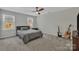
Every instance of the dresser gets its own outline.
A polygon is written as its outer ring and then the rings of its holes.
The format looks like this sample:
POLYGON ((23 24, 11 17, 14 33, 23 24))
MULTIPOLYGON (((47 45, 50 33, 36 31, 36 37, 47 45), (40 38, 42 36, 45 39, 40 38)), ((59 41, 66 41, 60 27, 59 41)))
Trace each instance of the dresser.
POLYGON ((75 36, 77 37, 73 37, 73 51, 79 51, 79 36, 75 36))

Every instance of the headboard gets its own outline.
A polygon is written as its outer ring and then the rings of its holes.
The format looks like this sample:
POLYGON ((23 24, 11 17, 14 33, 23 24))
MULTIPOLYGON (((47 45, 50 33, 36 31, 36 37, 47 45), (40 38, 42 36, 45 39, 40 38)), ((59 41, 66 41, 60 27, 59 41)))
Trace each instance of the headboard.
POLYGON ((16 30, 27 30, 31 28, 28 26, 16 26, 16 30))

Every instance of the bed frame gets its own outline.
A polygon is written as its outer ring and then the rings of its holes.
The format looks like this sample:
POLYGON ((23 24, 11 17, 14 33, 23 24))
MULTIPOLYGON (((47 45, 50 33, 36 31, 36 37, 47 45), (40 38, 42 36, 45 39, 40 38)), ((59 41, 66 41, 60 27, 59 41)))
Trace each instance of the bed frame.
POLYGON ((16 30, 21 30, 22 27, 26 27, 27 29, 27 30, 31 28, 28 26, 16 26, 16 30))
POLYGON ((16 36, 18 36, 17 33, 18 30, 21 30, 22 27, 28 28, 26 30, 30 29, 30 27, 28 26, 16 26, 16 36))
MULTIPOLYGON (((23 38, 19 35, 17 31, 20 30, 24 30, 20 28, 25 27, 24 31, 25 30, 29 30, 31 28, 28 26, 17 26, 16 29, 16 35, 20 37, 18 38, 21 38, 25 44, 29 42, 29 41, 36 40, 34 39, 39 38, 43 36, 43 33, 40 31, 35 33, 31 33, 23 36, 23 38)), ((35 28, 35 30, 36 30, 36 29, 35 28)))

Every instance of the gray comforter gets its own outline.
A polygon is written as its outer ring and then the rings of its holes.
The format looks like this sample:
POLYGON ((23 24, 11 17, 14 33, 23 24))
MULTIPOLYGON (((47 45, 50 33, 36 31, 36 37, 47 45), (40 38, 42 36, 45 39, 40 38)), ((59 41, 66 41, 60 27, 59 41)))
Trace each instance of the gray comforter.
POLYGON ((30 41, 35 39, 39 37, 42 37, 43 34, 42 33, 40 30, 36 30, 30 29, 28 30, 21 30, 17 31, 17 35, 22 39, 24 43, 28 43, 30 41))

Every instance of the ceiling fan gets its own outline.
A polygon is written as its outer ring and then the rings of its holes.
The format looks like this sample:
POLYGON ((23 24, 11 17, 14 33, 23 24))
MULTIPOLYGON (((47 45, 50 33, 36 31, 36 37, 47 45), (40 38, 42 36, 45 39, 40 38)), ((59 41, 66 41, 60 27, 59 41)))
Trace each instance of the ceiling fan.
POLYGON ((39 13, 45 9, 40 7, 35 7, 35 11, 32 12, 36 12, 39 16, 41 13, 39 13))

